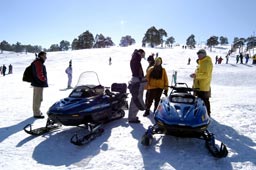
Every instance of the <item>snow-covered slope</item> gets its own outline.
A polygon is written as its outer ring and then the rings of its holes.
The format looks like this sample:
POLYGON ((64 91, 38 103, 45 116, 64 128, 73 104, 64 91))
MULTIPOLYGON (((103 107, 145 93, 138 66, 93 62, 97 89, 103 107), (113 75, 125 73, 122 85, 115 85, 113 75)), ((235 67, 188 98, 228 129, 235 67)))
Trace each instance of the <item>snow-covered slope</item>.
MULTIPOLYGON (((0 64, 13 65, 13 74, 0 77, 0 159, 0 169, 8 170, 23 169, 72 169, 115 170, 125 169, 130 170, 154 170, 161 169, 165 170, 174 169, 186 170, 223 169, 227 170, 234 169, 256 170, 256 130, 255 113, 256 107, 255 103, 256 89, 256 66, 250 64, 235 64, 235 58, 231 56, 229 64, 214 65, 211 102, 212 110, 212 121, 208 129, 215 134, 216 139, 225 143, 229 151, 228 157, 221 159, 216 159, 210 155, 204 145, 203 141, 198 139, 180 138, 170 136, 156 135, 154 143, 151 147, 145 147, 140 144, 141 137, 149 125, 153 123, 153 116, 143 117, 143 111, 138 114, 142 123, 130 125, 127 122, 127 111, 124 119, 118 120, 105 125, 105 133, 87 145, 80 147, 72 145, 69 141, 71 136, 82 129, 75 127, 64 127, 57 131, 38 137, 31 137, 22 130, 27 123, 34 123, 33 127, 44 126, 47 120, 35 120, 32 116, 32 89, 28 83, 22 82, 22 75, 25 68, 34 58, 34 54, 20 54, 5 52, 0 55, 0 64)), ((73 63, 73 85, 74 87, 81 72, 91 70, 96 71, 102 85, 109 86, 114 82, 128 82, 131 76, 129 64, 132 53, 136 46, 123 48, 115 47, 104 49, 95 49, 61 52, 48 52, 46 64, 49 82, 49 88, 44 89, 44 97, 41 109, 45 114, 48 108, 56 101, 67 96, 71 91, 59 91, 67 86, 67 76, 64 71, 71 58, 73 63), (108 65, 108 58, 112 57, 112 65, 108 65)), ((192 80, 189 76, 196 68, 197 49, 183 49, 179 46, 172 49, 159 49, 145 48, 146 56, 158 52, 163 59, 163 65, 166 69, 170 78, 174 70, 178 70, 178 81, 192 85, 192 80), (191 65, 187 65, 188 56, 192 59, 191 65)), ((215 62, 215 55, 221 55, 224 59, 228 49, 217 48, 211 52, 207 51, 215 62)), ((142 64, 145 70, 148 62, 143 60, 142 64)))

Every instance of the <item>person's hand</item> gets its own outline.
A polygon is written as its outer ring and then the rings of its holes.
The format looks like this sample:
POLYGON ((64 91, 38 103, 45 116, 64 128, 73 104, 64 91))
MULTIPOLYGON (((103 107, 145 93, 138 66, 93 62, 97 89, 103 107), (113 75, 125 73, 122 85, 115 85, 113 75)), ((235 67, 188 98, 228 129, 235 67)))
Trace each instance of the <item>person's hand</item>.
POLYGON ((191 78, 195 78, 195 73, 191 74, 190 75, 191 78))

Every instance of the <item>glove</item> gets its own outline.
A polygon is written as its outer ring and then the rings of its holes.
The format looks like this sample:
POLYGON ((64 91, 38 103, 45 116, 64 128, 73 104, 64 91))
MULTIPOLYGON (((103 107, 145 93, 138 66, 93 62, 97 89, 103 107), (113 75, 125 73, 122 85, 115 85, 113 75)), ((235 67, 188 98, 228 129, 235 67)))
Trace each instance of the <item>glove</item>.
POLYGON ((167 92, 168 94, 168 90, 164 90, 163 94, 167 97, 168 96, 167 92))

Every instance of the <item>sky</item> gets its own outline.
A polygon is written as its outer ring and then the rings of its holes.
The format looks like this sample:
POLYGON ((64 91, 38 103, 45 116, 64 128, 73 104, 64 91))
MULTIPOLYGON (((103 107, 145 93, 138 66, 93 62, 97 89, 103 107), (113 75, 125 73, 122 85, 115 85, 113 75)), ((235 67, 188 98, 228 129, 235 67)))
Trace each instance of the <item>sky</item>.
POLYGON ((199 43, 203 43, 211 36, 223 36, 228 38, 230 44, 233 42, 234 37, 241 37, 246 38, 255 34, 256 29, 255 12, 256 0, 196 0, 192 1, 186 0, 118 0, 110 0, 106 1, 96 0, 45 0, 41 1, 27 0, 22 1, 18 0, 1 0, 0 5, 0 41, 5 40, 11 44, 18 42, 25 45, 40 45, 44 48, 48 48, 53 44, 59 44, 60 41, 65 40, 71 42, 81 34, 88 30, 94 35, 102 33, 105 37, 108 36, 112 38, 113 42, 117 45, 119 44, 122 36, 131 35, 137 43, 141 43, 143 37, 148 28, 154 26, 158 29, 162 28, 167 32, 168 37, 173 36, 178 44, 184 44, 186 40, 191 34, 195 34, 195 40, 199 43))

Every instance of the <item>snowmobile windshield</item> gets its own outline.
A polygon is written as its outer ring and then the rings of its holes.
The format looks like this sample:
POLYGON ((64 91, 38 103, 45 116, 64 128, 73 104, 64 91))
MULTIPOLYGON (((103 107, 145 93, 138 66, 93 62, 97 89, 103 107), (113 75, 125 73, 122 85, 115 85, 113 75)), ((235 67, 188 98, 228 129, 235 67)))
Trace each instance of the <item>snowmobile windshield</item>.
POLYGON ((102 95, 104 92, 104 86, 101 86, 99 81, 97 73, 92 71, 89 71, 81 73, 77 84, 76 86, 69 96, 69 97, 80 98, 97 97, 95 96, 102 95))
POLYGON ((99 81, 97 73, 93 71, 88 71, 81 73, 77 84, 76 87, 81 86, 87 85, 88 87, 88 85, 91 86, 91 85, 96 86, 100 85, 100 81, 99 81))

